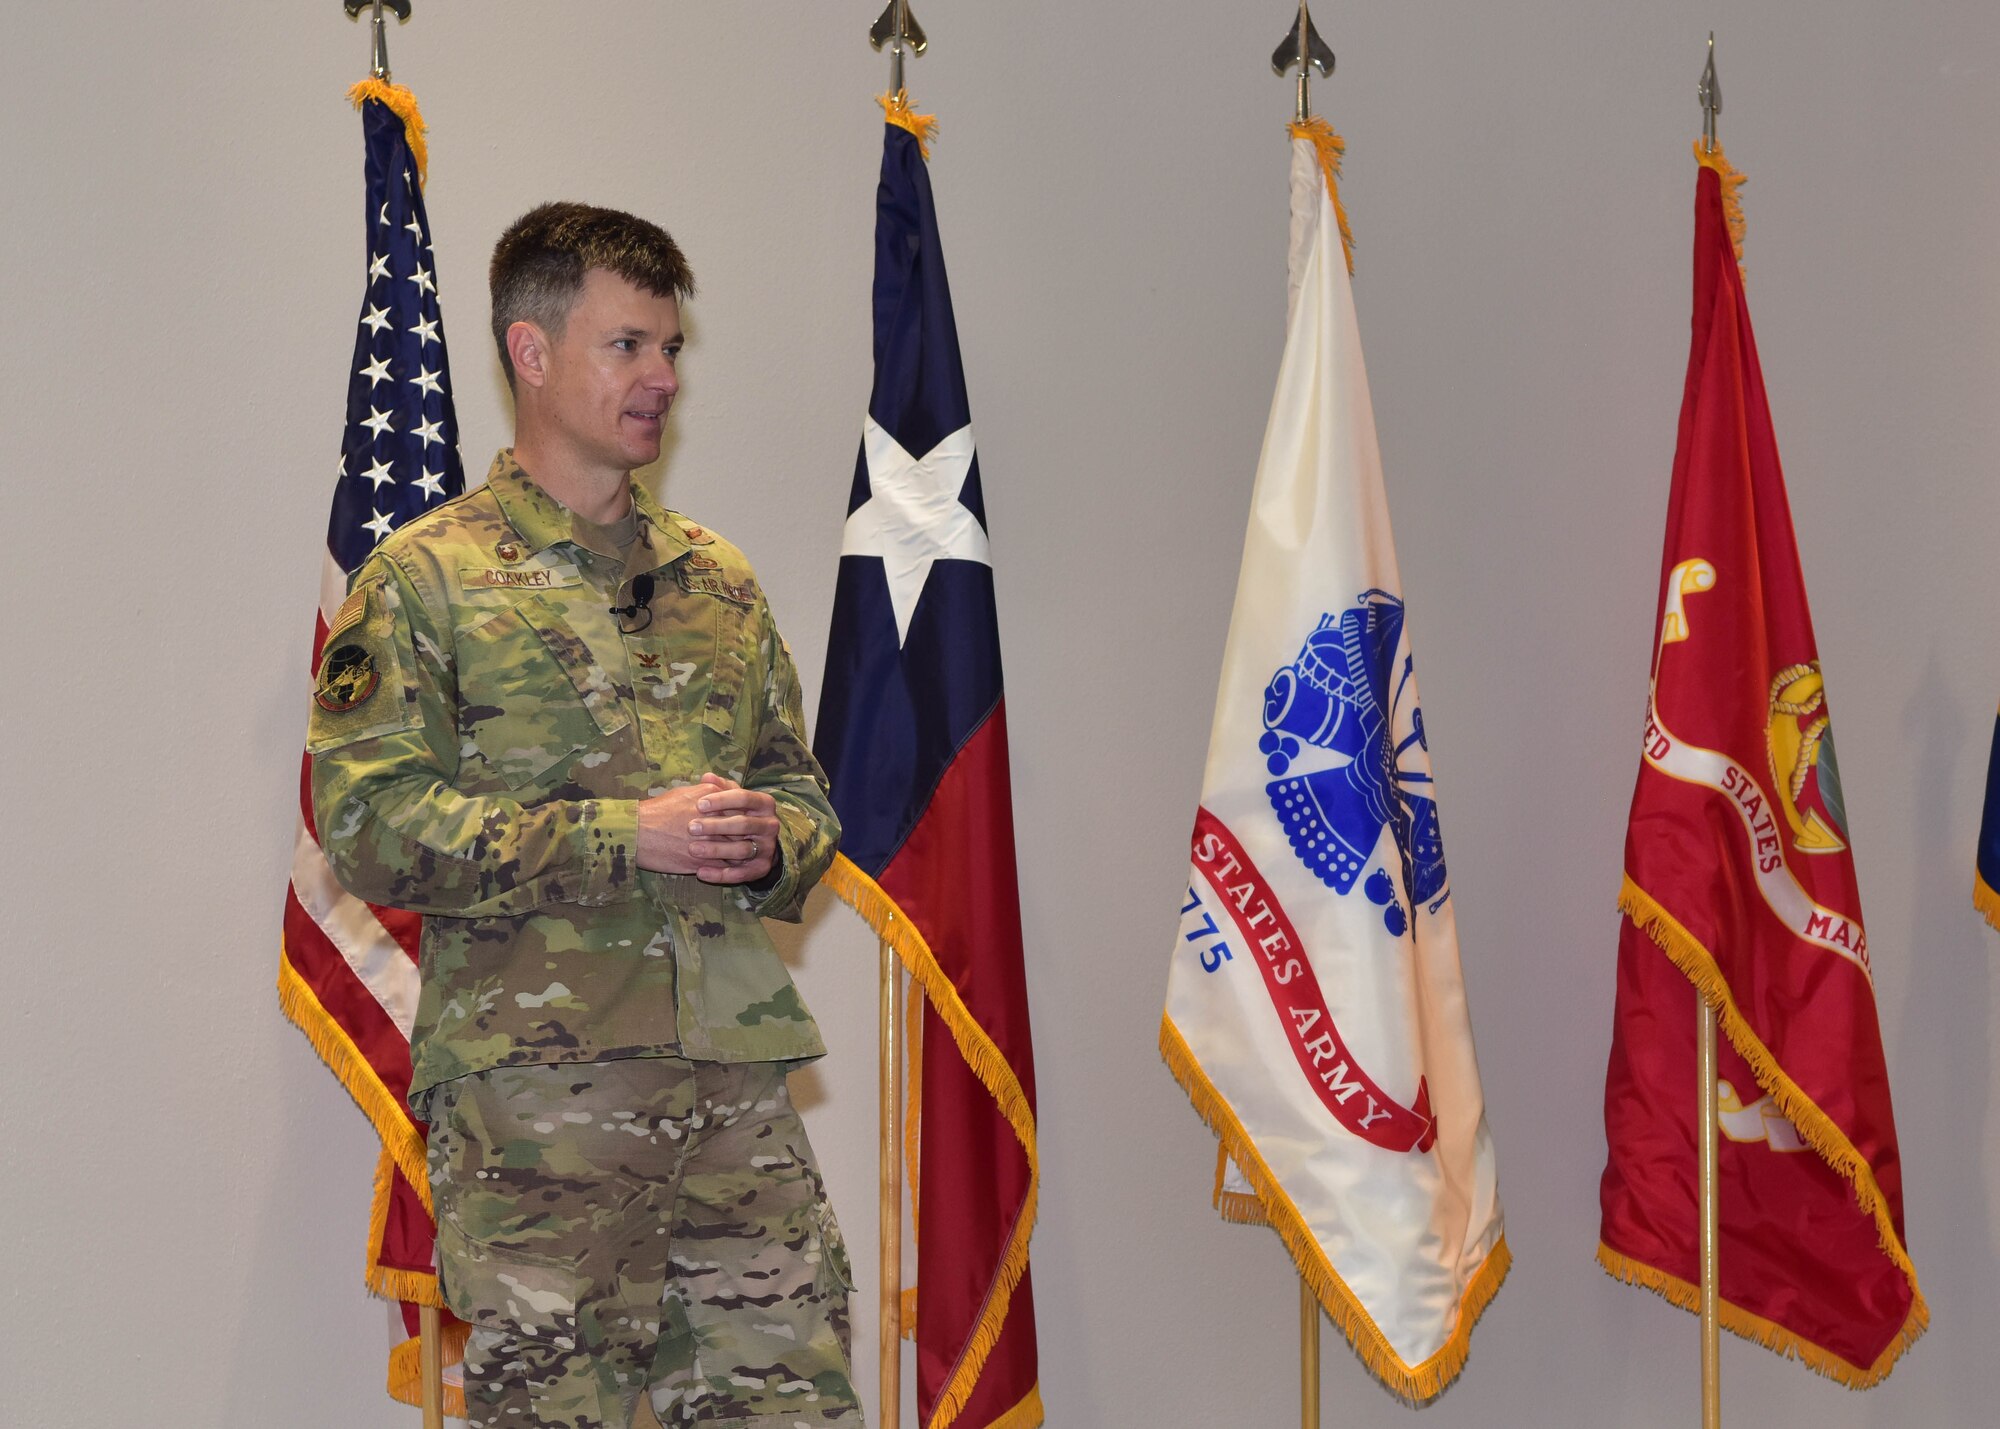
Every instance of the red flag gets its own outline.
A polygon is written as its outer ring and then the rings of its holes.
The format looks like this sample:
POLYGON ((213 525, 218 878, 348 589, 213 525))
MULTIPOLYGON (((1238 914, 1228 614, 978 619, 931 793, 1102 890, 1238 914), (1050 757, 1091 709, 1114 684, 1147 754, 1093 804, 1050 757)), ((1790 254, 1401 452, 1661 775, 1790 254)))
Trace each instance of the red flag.
POLYGON ((1609 1159, 1602 1181, 1601 1263, 1613 1274, 1694 1310, 1699 1285, 1695 992, 1721 1016, 1720 1290, 1723 1325, 1857 1389, 1879 1383, 1929 1319, 1904 1242, 1901 1171, 1865 936, 1822 679, 1785 490, 1731 230, 1738 175, 1698 145, 1693 332, 1669 507, 1645 744, 1627 831, 1615 1027, 1605 1095, 1609 1159))

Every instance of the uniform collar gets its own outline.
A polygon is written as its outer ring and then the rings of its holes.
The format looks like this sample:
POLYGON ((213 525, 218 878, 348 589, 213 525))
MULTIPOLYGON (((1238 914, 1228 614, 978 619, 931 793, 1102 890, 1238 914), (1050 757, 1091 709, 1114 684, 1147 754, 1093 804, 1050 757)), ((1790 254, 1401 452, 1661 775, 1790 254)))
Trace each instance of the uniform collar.
MULTIPOLYGON (((572 512, 536 484, 515 459, 511 448, 498 451, 488 471, 487 484, 504 516, 532 555, 560 542, 575 542, 572 512)), ((690 544, 680 527, 643 485, 628 478, 632 500, 641 520, 641 534, 647 537, 657 565, 663 566, 689 552, 690 544)))

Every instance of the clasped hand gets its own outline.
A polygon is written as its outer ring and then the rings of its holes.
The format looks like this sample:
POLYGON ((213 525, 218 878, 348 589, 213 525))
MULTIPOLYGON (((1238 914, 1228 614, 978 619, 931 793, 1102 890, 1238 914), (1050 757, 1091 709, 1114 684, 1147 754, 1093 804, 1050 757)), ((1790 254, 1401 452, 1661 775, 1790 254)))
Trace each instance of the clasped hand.
POLYGON ((778 859, 780 826, 773 797, 765 791, 746 789, 719 774, 707 773, 697 782, 639 802, 638 861, 640 868, 662 873, 693 876, 712 884, 743 884, 765 879, 778 859))

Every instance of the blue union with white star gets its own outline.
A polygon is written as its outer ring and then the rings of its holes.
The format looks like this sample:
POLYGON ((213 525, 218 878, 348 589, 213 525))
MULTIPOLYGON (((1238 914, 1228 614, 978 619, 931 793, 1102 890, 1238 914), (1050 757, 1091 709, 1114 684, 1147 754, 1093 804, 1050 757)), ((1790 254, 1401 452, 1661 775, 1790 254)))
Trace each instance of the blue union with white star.
POLYGON ((465 490, 427 219, 417 172, 401 118, 376 99, 362 103, 365 138, 369 268, 350 374, 340 476, 333 501, 328 532, 329 549, 343 571, 355 571, 380 540, 415 516, 465 490))
POLYGON ((843 827, 842 852, 871 878, 880 874, 902 845, 953 758, 999 703, 1002 692, 1000 648, 979 469, 951 301, 926 164, 914 135, 892 125, 887 131, 878 197, 874 305, 875 377, 848 508, 815 742, 843 827))

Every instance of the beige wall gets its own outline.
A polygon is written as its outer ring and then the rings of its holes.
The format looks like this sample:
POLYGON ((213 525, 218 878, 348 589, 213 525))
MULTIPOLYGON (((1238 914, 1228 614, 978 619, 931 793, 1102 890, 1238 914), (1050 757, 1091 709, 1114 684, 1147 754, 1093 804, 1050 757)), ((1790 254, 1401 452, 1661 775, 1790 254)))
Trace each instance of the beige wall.
MULTIPOLYGON (((1910 1238, 1937 1324, 1884 1389, 1857 1397, 1733 1340, 1724 1351, 1732 1423, 1929 1426, 1989 1423, 1996 1319, 1995 957, 1967 902, 1978 791, 2000 678, 1994 465, 2000 454, 2000 12, 1985 2, 1731 6, 1434 2, 1324 8, 1341 73, 1318 94, 1346 137, 1360 307, 1439 771, 1470 988, 1517 1265, 1430 1429, 1687 1424, 1697 1371, 1692 1321, 1592 1266, 1619 858, 1682 366, 1701 34, 1719 20, 1727 147, 1749 176, 1750 286, 1834 703, 1908 1169, 1910 1238)), ((360 123, 342 103, 366 44, 331 3, 203 5, 12 5, 0 67, 5 228, 0 460, 8 485, 5 907, 0 1420, 27 1425, 412 1425, 379 1391, 384 1318, 358 1287, 372 1148, 364 1122, 277 1011, 272 987, 305 703, 305 650, 362 268, 360 123)), ((1062 1429, 1285 1424, 1295 1412, 1295 1294, 1278 1242, 1208 1211, 1211 1145, 1153 1046, 1236 555, 1282 327, 1287 87, 1268 73, 1284 2, 920 5, 935 46, 911 81, 944 123, 933 166, 985 470, 1007 661, 1046 1185, 1035 1248, 1045 1402, 1062 1429)), ((420 3, 392 52, 434 126, 430 205, 469 467, 477 471, 508 429, 485 329, 484 254, 509 217, 558 194, 638 208, 673 227, 701 276, 666 495, 751 549, 815 697, 866 373, 879 59, 861 40, 875 3, 420 3)), ((809 1116, 863 1266, 872 1241, 872 940, 822 894, 794 953, 835 1053, 813 1077, 809 1116)), ((1329 1334, 1328 1425, 1410 1423, 1329 1334)))

